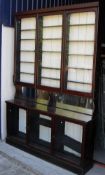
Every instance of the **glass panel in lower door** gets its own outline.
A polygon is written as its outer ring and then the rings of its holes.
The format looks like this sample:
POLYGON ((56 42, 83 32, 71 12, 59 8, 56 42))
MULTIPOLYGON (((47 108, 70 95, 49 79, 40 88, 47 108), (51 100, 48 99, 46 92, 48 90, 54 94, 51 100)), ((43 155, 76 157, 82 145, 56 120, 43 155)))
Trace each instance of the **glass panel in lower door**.
POLYGON ((8 116, 8 120, 7 124, 8 128, 9 137, 13 140, 17 142, 23 142, 21 143, 25 142, 24 143, 26 142, 26 132, 27 134, 26 127, 26 119, 27 121, 26 116, 26 110, 22 109, 23 108, 19 108, 16 106, 10 106, 12 107, 8 107, 9 114, 8 116))
POLYGON ((38 112, 33 111, 29 111, 28 118, 29 122, 28 120, 29 126, 29 145, 32 147, 36 148, 40 150, 49 152, 50 151, 51 143, 52 138, 51 137, 52 133, 51 135, 52 130, 51 125, 52 127, 52 118, 46 115, 38 113, 38 112))
POLYGON ((83 131, 83 127, 80 125, 67 121, 60 119, 56 119, 56 134, 55 138, 56 144, 55 143, 56 156, 61 157, 67 160, 68 161, 73 161, 75 160, 78 164, 80 163, 81 153, 82 137, 83 131))

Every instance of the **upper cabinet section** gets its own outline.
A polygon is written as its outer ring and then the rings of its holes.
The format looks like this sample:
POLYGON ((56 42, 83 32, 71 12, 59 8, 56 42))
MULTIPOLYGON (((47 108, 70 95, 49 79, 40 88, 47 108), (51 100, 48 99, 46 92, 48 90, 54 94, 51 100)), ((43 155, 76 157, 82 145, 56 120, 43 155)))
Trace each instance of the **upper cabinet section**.
POLYGON ((59 9, 44 10, 40 10, 33 12, 18 14, 16 17, 16 33, 15 56, 15 71, 14 75, 15 84, 35 87, 35 88, 54 92, 65 93, 82 96, 92 97, 94 92, 95 86, 95 76, 97 41, 97 36, 98 10, 98 6, 94 4, 88 6, 88 4, 83 7, 83 5, 78 7, 73 8, 73 6, 66 7, 59 9))

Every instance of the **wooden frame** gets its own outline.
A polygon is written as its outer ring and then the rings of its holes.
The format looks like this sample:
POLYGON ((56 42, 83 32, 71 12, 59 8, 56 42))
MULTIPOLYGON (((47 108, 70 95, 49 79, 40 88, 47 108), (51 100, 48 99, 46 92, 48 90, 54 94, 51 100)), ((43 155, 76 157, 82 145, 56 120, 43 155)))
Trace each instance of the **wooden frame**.
POLYGON ((21 13, 17 13, 16 16, 16 20, 24 18, 32 17, 36 17, 36 26, 37 24, 36 31, 36 37, 37 35, 36 42, 36 50, 35 55, 36 59, 35 66, 36 71, 34 73, 34 77, 36 73, 36 76, 34 84, 25 83, 17 82, 16 79, 16 45, 15 48, 15 58, 14 81, 16 85, 32 87, 34 87, 38 89, 46 90, 52 92, 57 92, 71 94, 81 96, 90 97, 90 98, 94 97, 95 79, 95 73, 96 53, 97 43, 98 21, 98 2, 95 3, 80 4, 76 5, 66 6, 58 8, 44 9, 33 11, 21 13), (92 87, 92 91, 91 93, 85 92, 81 92, 73 90, 70 90, 64 89, 63 85, 64 83, 64 65, 66 54, 65 49, 66 41, 65 37, 62 37, 62 42, 61 59, 61 68, 60 83, 60 87, 58 88, 51 87, 40 85, 38 83, 38 73, 39 57, 39 31, 38 20, 40 16, 54 15, 61 14, 63 19, 62 30, 63 33, 62 36, 65 36, 66 32, 66 27, 65 20, 67 15, 71 13, 85 12, 87 11, 93 11, 96 13, 95 30, 95 38, 94 55, 94 61, 93 66, 94 64, 93 71, 93 76, 92 87))

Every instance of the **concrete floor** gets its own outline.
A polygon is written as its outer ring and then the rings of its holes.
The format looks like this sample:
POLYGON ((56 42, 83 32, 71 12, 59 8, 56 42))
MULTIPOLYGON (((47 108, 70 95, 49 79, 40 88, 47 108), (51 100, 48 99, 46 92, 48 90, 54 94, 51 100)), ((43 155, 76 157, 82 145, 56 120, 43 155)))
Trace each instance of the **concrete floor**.
POLYGON ((39 175, 26 168, 16 161, 15 161, 6 155, 0 152, 0 175, 39 175))
MULTIPOLYGON (((31 155, 27 153, 9 145, 3 142, 0 142, 0 175, 75 175, 75 174, 71 172, 59 167, 45 161, 41 159, 31 155)), ((94 167, 85 175, 105 175, 105 167, 102 167, 98 165, 94 165, 94 167)))

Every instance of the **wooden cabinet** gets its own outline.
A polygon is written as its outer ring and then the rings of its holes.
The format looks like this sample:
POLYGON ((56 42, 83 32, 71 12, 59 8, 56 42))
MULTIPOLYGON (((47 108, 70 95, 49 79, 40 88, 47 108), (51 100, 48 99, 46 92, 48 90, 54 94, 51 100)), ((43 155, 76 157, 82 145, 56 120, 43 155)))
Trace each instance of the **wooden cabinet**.
POLYGON ((95 80, 97 49, 98 18, 98 4, 96 1, 95 3, 91 3, 67 6, 65 7, 39 10, 21 13, 16 14, 15 27, 15 46, 14 83, 16 90, 14 100, 8 101, 6 102, 7 106, 7 142, 18 147, 41 157, 78 173, 83 174, 91 168, 93 163, 92 159, 94 144, 95 122, 96 118, 95 113, 95 86, 96 88, 95 80))
POLYGON ((11 144, 15 145, 18 147, 42 157, 44 156, 45 159, 54 162, 56 161, 56 164, 61 165, 76 172, 80 174, 84 173, 91 167, 93 163, 92 158, 93 149, 94 127, 94 120, 92 120, 92 110, 86 110, 82 112, 78 112, 85 109, 80 107, 70 109, 71 105, 68 110, 58 108, 58 105, 60 108, 60 104, 57 104, 56 108, 52 109, 48 108, 46 104, 35 103, 34 105, 28 102, 21 101, 17 100, 12 101, 7 101, 7 133, 8 133, 6 141, 11 144))

